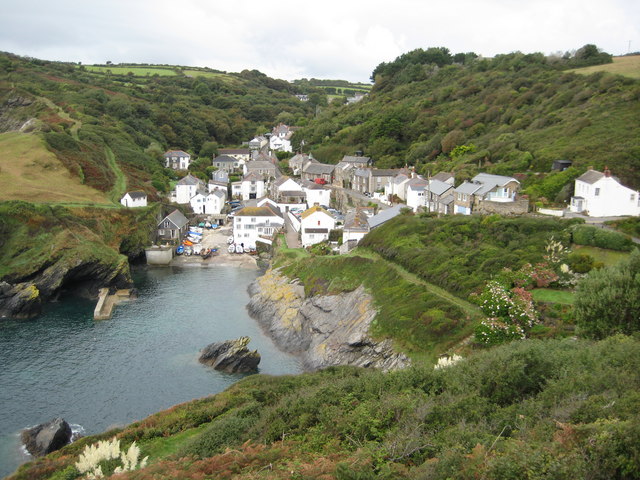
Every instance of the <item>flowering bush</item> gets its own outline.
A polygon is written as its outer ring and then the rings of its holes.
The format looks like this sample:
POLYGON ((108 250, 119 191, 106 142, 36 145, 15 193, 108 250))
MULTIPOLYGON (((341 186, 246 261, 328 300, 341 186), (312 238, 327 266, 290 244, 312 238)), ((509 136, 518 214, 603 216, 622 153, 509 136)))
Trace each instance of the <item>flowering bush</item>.
POLYGON ((510 290, 502 283, 495 280, 488 282, 484 290, 477 298, 479 304, 482 311, 487 317, 477 328, 475 334, 477 340, 485 344, 495 344, 516 339, 525 338, 527 330, 537 323, 537 314, 534 307, 531 294, 522 287, 516 287, 510 290))
POLYGON ((138 464, 140 450, 134 441, 126 453, 120 450, 120 441, 114 437, 111 441, 100 441, 96 444, 86 446, 75 465, 76 468, 80 474, 86 474, 84 478, 90 480, 99 479, 109 475, 135 470, 137 468, 145 468, 148 458, 146 457, 138 464), (121 465, 117 465, 120 460, 121 465))

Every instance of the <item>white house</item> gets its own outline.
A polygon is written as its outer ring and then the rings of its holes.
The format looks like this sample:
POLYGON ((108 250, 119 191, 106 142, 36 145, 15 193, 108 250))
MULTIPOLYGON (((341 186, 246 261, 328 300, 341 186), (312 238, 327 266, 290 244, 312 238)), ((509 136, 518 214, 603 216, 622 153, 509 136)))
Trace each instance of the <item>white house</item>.
POLYGON ((186 170, 189 168, 191 156, 187 153, 181 150, 171 150, 164 153, 165 164, 165 168, 171 168, 175 170, 186 170))
POLYGON ((241 197, 242 193, 242 182, 238 181, 236 182, 232 182, 231 185, 231 190, 232 196, 233 198, 237 198, 241 197))
POLYGON ((238 149, 230 148, 222 148, 218 150, 218 155, 223 156, 227 156, 232 157, 238 160, 240 165, 242 165, 250 160, 250 156, 251 152, 250 152, 249 148, 236 148, 238 149))
POLYGON ((405 183, 406 189, 405 195, 406 197, 406 205, 416 211, 421 207, 425 207, 425 193, 428 182, 425 178, 417 177, 409 180, 405 183))
POLYGON ((355 208, 357 209, 347 212, 345 217, 343 231, 343 243, 351 241, 357 244, 370 230, 370 227, 368 222, 369 217, 366 210, 361 208, 355 208))
POLYGON ((385 187, 385 194, 390 201, 392 196, 396 196, 402 200, 406 200, 406 183, 410 180, 409 176, 401 173, 390 179, 385 187))
POLYGON ((270 136, 270 149, 273 151, 277 151, 292 152, 291 141, 287 138, 283 138, 276 136, 270 136))
POLYGON ((203 190, 199 190, 190 200, 191 206, 195 214, 220 214, 225 204, 226 198, 226 194, 221 190, 215 190, 211 192, 207 192, 203 190))
POLYGON ((190 203, 190 199, 196 194, 198 190, 204 188, 204 182, 190 174, 189 174, 177 182, 175 189, 176 193, 176 202, 179 204, 185 204, 190 203))
POLYGON ((596 217, 623 216, 640 216, 640 197, 639 192, 626 187, 619 183, 618 179, 612 176, 610 171, 606 166, 604 172, 600 172, 590 169, 575 180, 574 195, 571 200, 570 211, 596 217))
POLYGON ((334 217, 321 207, 316 205, 301 213, 301 241, 303 248, 329 239, 329 232, 335 228, 335 221, 334 217))
POLYGON ((284 219, 280 211, 269 205, 265 205, 260 207, 245 207, 237 211, 233 218, 233 229, 234 243, 243 245, 246 247, 254 247, 261 239, 270 237, 284 225, 284 219))
POLYGON ((139 191, 132 191, 125 193, 120 202, 123 206, 131 208, 142 207, 147 207, 147 196, 145 192, 139 191))
POLYGON ((315 205, 322 205, 326 206, 330 205, 331 195, 331 188, 309 181, 302 181, 302 189, 306 196, 306 203, 309 208, 315 205))
POLYGON ((209 180, 207 185, 208 189, 209 192, 213 192, 215 190, 222 190, 225 194, 226 195, 228 191, 228 183, 226 182, 222 182, 214 180, 209 180))
POLYGON ((249 173, 243 177, 241 184, 241 197, 243 201, 251 199, 262 198, 265 194, 265 182, 263 176, 256 173, 249 173))

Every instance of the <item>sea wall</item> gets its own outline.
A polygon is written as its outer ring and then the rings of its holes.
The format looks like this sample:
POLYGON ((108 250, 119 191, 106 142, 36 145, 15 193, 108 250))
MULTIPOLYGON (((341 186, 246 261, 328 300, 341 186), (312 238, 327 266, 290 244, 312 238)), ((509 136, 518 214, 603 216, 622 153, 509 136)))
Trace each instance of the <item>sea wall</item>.
POLYGON ((407 367, 411 362, 405 355, 395 352, 390 341, 375 342, 368 334, 369 327, 377 313, 371 296, 367 294, 362 286, 355 290, 337 295, 306 297, 303 285, 289 279, 276 270, 269 270, 250 285, 249 290, 251 296, 248 311, 270 335, 279 348, 300 357, 306 370, 314 370, 335 365, 350 365, 391 370, 407 367))

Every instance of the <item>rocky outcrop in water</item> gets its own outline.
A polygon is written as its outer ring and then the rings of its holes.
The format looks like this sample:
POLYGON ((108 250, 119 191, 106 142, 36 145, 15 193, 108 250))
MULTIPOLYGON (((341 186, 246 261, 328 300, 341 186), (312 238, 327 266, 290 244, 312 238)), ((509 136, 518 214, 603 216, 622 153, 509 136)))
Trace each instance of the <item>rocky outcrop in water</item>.
POLYGON ((30 318, 40 313, 41 309, 41 301, 39 291, 35 285, 29 282, 13 285, 6 282, 0 282, 0 318, 10 317, 20 319, 30 318))
POLYGON ((378 343, 368 335, 369 326, 377 314, 372 297, 366 293, 362 286, 353 291, 336 295, 306 297, 303 286, 281 275, 277 271, 269 270, 249 286, 251 298, 248 308, 249 312, 271 336, 276 344, 283 350, 300 356, 306 368, 312 370, 337 365, 350 365, 391 370, 403 368, 409 365, 410 361, 405 355, 395 352, 389 339, 378 343))
POLYGON ((229 373, 247 373, 256 371, 261 358, 260 354, 255 350, 250 352, 247 346, 250 341, 250 337, 241 337, 239 339, 213 343, 204 348, 199 358, 200 363, 212 366, 216 370, 223 371, 229 373))
POLYGON ((72 430, 68 423, 62 418, 55 418, 49 422, 41 424, 29 429, 23 430, 21 434, 21 440, 30 454, 34 456, 42 456, 59 449, 71 442, 72 434, 72 430))

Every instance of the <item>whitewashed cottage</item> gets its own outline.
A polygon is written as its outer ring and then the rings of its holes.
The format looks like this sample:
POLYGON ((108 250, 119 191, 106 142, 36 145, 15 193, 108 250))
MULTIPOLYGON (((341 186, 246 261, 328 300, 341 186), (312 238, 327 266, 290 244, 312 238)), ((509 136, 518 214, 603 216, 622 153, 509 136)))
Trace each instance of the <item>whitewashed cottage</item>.
POLYGON ((597 217, 624 216, 640 216, 640 195, 637 190, 633 190, 621 184, 617 178, 612 175, 609 169, 605 167, 604 173, 591 169, 576 179, 574 187, 574 195, 571 200, 570 211, 578 213, 584 213, 590 216, 597 217))

